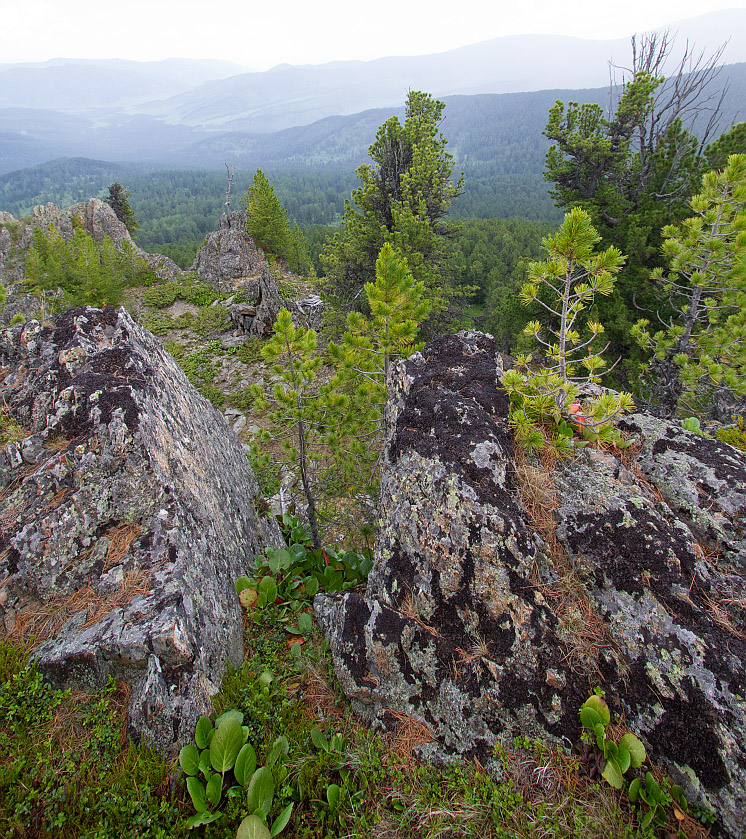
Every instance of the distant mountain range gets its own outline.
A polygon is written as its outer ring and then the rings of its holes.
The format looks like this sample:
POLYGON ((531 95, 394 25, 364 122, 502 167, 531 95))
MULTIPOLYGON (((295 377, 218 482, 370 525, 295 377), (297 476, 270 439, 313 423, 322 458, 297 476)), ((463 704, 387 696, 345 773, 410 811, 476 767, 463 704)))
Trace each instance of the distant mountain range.
MULTIPOLYGON (((391 114, 401 114, 407 89, 424 89, 447 101, 445 132, 460 165, 472 169, 506 160, 507 171, 515 170, 511 160, 543 159, 545 144, 541 135, 549 107, 557 98, 606 103, 608 96, 609 60, 625 65, 630 48, 627 40, 595 41, 549 36, 511 36, 429 56, 385 58, 367 62, 339 62, 316 66, 281 66, 262 73, 246 73, 231 63, 174 59, 160 62, 56 60, 38 65, 0 65, 0 175, 62 157, 82 157, 171 168, 221 167, 227 161, 244 168, 352 167, 363 159, 378 125, 391 114)), ((746 63, 746 9, 735 9, 671 25, 678 33, 674 49, 681 49, 687 40, 709 54, 730 37, 722 60, 746 63)), ((725 104, 723 125, 746 117, 746 64, 730 63, 723 71, 734 86, 725 104)))

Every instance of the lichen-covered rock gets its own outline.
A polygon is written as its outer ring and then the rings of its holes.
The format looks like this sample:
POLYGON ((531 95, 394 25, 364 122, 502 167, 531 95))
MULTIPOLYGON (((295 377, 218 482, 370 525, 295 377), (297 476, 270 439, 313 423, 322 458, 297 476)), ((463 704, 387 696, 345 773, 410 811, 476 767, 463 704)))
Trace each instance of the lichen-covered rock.
POLYGON ((532 578, 536 549, 516 497, 510 436, 506 422, 507 396, 499 391, 494 340, 487 336, 471 333, 437 340, 392 371, 387 419, 386 457, 379 504, 381 528, 365 598, 350 593, 340 598, 316 596, 316 615, 329 637, 337 674, 358 713, 385 726, 388 712, 405 713, 425 722, 437 737, 442 751, 477 755, 488 763, 496 737, 502 732, 559 738, 575 726, 578 705, 583 701, 580 685, 574 685, 557 632, 557 620, 532 578))
POLYGON ((746 826, 746 633, 744 622, 744 501, 746 493, 746 458, 734 448, 689 434, 673 425, 639 414, 626 419, 622 427, 637 440, 622 457, 588 447, 553 470, 556 535, 565 552, 556 568, 542 539, 532 534, 517 492, 506 396, 497 387, 501 364, 490 337, 469 333, 439 339, 391 370, 380 506, 381 530, 365 596, 317 597, 314 609, 329 639, 337 673, 358 714, 385 727, 403 712, 425 722, 439 741, 421 752, 475 754, 488 763, 494 741, 504 735, 538 736, 568 745, 578 742, 578 709, 595 683, 605 687, 610 702, 645 743, 650 755, 684 787, 691 799, 715 809, 727 834, 740 838, 746 826))
POLYGON ((235 290, 234 279, 256 275, 266 263, 265 255, 246 230, 246 211, 235 211, 221 216, 218 225, 218 230, 208 234, 193 263, 192 268, 201 279, 212 284, 222 292, 229 294, 235 290))
MULTIPOLYGON (((746 801, 746 635, 744 631, 745 577, 737 574, 726 556, 708 555, 687 523, 674 513, 686 496, 669 485, 668 504, 609 454, 585 449, 577 459, 559 465, 554 474, 560 505, 555 512, 557 531, 577 574, 615 643, 624 666, 612 688, 622 701, 628 725, 645 741, 656 760, 698 801, 716 810, 734 836, 745 828, 746 801), (726 598, 721 573, 731 582, 726 598)), ((746 461, 735 456, 736 450, 722 445, 703 446, 699 460, 692 452, 690 434, 654 418, 637 415, 625 423, 628 427, 662 432, 675 452, 688 451, 687 470, 679 458, 680 491, 701 467, 731 476, 734 484, 721 486, 723 502, 714 501, 718 490, 711 486, 711 516, 717 517, 717 506, 746 489, 746 461)), ((657 446, 655 438, 644 440, 640 466, 657 446)))
POLYGON ((241 446, 219 413, 195 391, 159 341, 132 320, 125 310, 78 308, 58 316, 50 327, 34 322, 0 334, 0 382, 2 397, 25 429, 25 437, 0 449, 0 491, 4 500, 0 534, 0 630, 11 637, 38 636, 34 655, 46 676, 60 686, 101 687, 110 676, 130 683, 129 728, 136 737, 170 754, 191 737, 197 716, 208 711, 228 662, 238 665, 242 659, 242 618, 234 587, 236 578, 251 568, 256 554, 281 541, 277 528, 258 518, 252 502, 259 491, 241 446))

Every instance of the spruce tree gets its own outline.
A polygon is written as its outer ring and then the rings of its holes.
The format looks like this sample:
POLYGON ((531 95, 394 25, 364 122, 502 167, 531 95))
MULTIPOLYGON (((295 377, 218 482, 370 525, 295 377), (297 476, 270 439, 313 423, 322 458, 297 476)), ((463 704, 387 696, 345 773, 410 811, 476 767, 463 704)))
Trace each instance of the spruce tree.
POLYGON ((109 186, 109 196, 103 200, 110 206, 119 220, 126 226, 128 231, 132 235, 140 228, 129 202, 130 191, 122 186, 118 181, 109 186))

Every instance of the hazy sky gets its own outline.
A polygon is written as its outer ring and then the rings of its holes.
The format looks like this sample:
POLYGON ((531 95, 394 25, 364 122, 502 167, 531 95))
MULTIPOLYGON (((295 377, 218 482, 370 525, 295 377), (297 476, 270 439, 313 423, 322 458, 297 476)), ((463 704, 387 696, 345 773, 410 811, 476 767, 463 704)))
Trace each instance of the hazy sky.
POLYGON ((504 35, 550 33, 602 39, 621 37, 719 9, 746 8, 746 0, 558 0, 447 0, 377 0, 368 3, 351 0, 189 0, 132 0, 117 4, 94 0, 0 0, 0 61, 45 60, 54 57, 95 58, 114 57, 138 60, 155 60, 169 57, 224 58, 260 70, 285 62, 296 64, 437 52, 504 35))

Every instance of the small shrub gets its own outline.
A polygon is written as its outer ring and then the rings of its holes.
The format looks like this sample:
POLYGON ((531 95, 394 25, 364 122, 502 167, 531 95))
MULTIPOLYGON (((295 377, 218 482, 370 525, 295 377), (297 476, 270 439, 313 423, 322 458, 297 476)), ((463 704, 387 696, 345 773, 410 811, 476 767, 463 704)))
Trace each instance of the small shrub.
POLYGON ((231 323, 230 315, 227 309, 221 305, 202 308, 194 318, 192 327, 195 332, 203 337, 213 333, 220 333, 225 331, 230 327, 231 323))
POLYGON ((231 403, 237 408, 243 410, 247 410, 252 407, 256 398, 254 391, 250 387, 246 387, 234 392, 230 396, 231 403))
POLYGON ((21 325, 25 324, 26 320, 25 316, 19 312, 14 315, 11 320, 10 325, 14 327, 15 326, 21 325))
POLYGON ((258 338, 252 338, 238 348, 236 354, 237 358, 245 365, 250 365, 262 361, 262 353, 263 341, 258 338))
POLYGON ((180 288, 178 284, 174 283, 163 283, 151 287, 146 290, 143 296, 143 302, 148 306, 152 308, 164 308, 173 304, 179 296, 180 288))
POLYGON ((213 404, 217 408, 221 408, 225 403, 226 397, 219 387, 210 384, 200 387, 199 390, 200 394, 213 404))
POLYGON ((719 441, 727 443, 745 452, 746 452, 746 429, 743 416, 739 416, 734 425, 727 427, 715 430, 715 436, 719 441))
POLYGON ((162 336, 166 334, 178 325, 169 316, 160 314, 154 314, 146 317, 144 324, 145 328, 155 335, 162 336))

